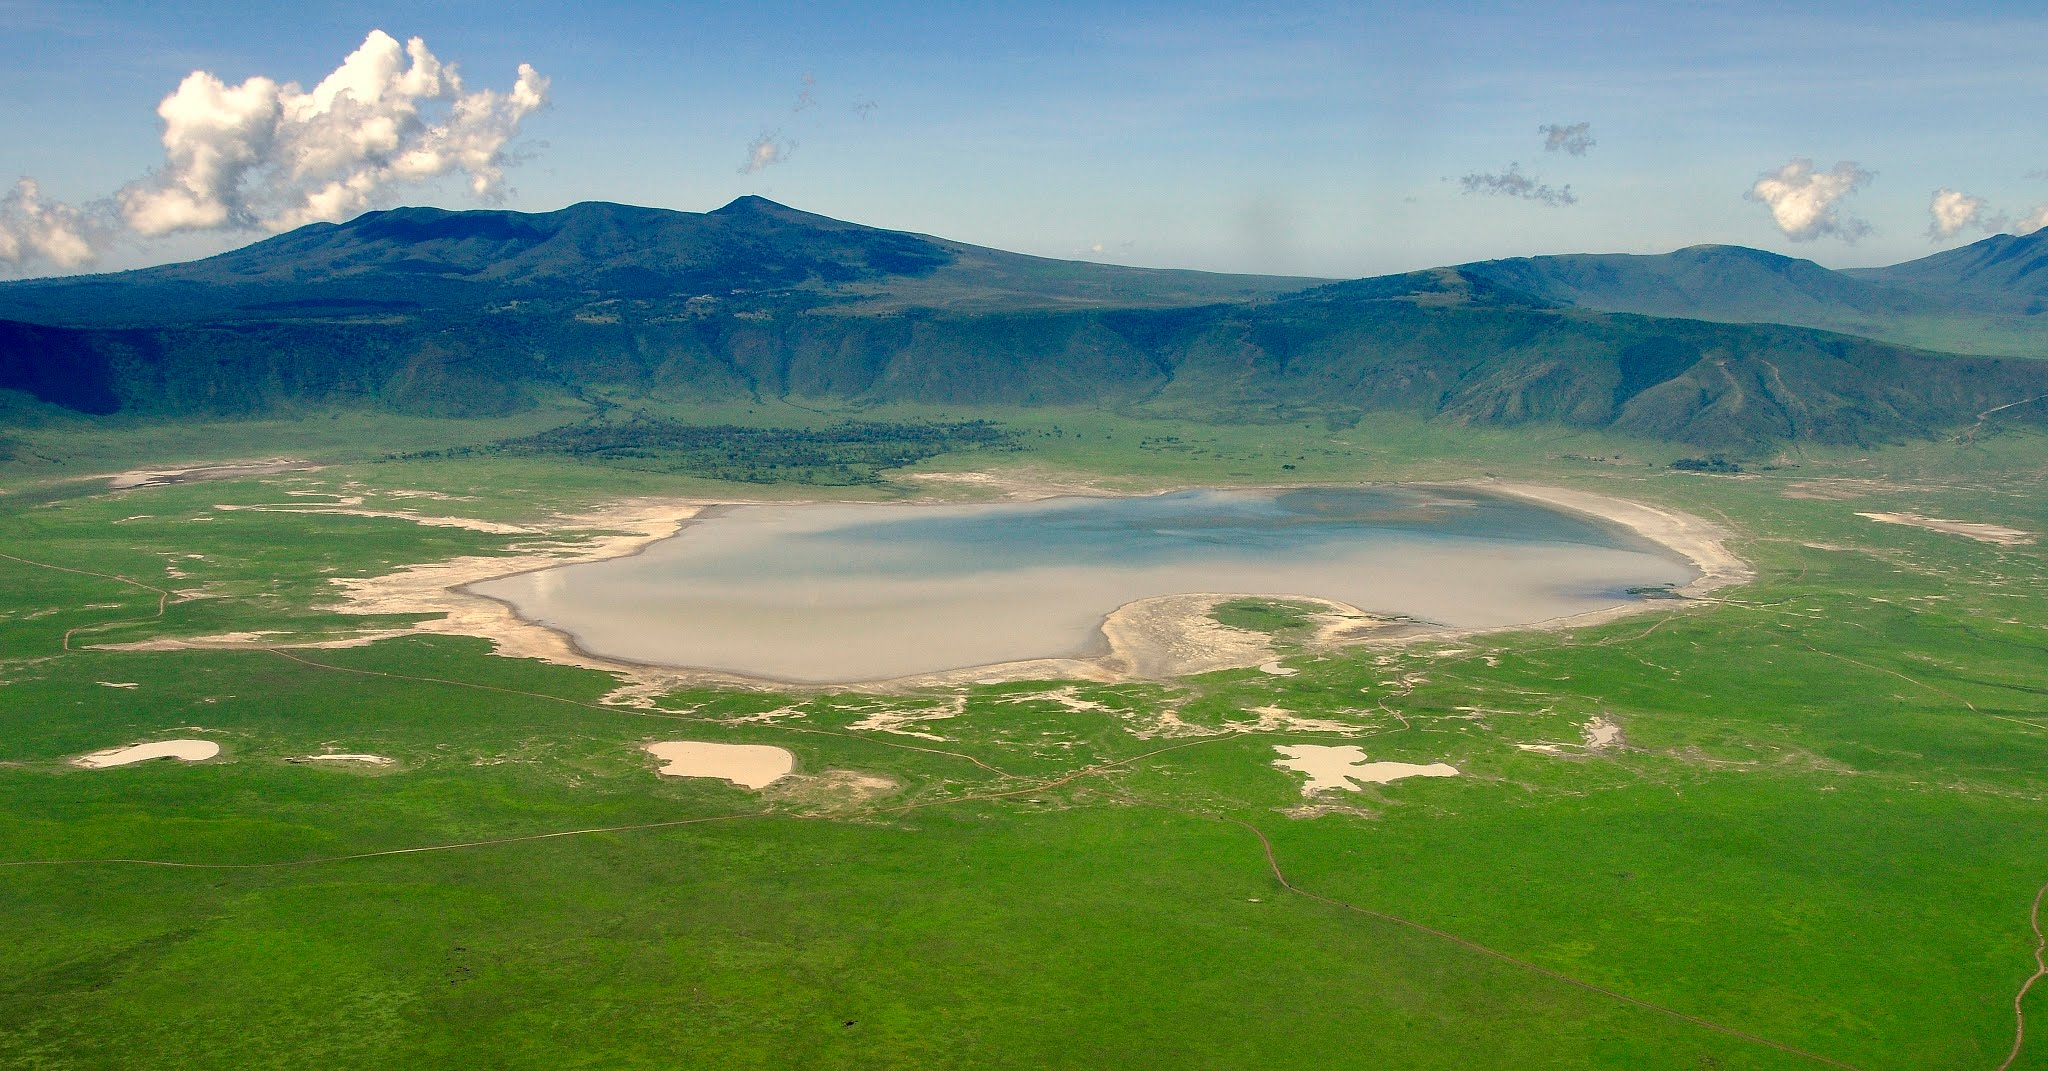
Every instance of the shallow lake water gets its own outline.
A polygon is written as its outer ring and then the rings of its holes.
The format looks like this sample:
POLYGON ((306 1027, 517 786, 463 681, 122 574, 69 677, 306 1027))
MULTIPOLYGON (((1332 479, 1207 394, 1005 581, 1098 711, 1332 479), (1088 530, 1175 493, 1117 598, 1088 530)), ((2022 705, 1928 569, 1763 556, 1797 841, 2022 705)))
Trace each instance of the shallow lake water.
POLYGON ((720 508, 636 556, 542 570, 473 585, 471 590, 508 602, 525 617, 569 634, 585 651, 615 659, 815 683, 873 680, 1037 658, 1103 654, 1100 623, 1115 608, 1146 597, 1202 592, 1312 596, 1461 629, 1530 624, 1631 602, 1630 589, 1685 583, 1699 574, 1686 560, 1623 529, 1528 502, 1463 489, 1392 487, 1195 491, 1147 497, 1049 499, 1036 502, 962 505, 858 504, 746 505, 720 508))

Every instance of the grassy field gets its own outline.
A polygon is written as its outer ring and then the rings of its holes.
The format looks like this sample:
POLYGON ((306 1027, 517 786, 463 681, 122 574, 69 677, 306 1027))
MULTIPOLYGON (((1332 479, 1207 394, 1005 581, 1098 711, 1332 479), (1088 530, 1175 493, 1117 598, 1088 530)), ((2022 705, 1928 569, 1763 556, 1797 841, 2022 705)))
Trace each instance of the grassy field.
MULTIPOLYGON (((1 472, 0 640, 0 1025, 0 1067, 805 1067, 1996 1068, 2014 1043, 2013 997, 2034 966, 2028 907, 2048 875, 2048 583, 2039 546, 1998 546, 1856 516, 1898 510, 2048 533, 2048 437, 1991 426, 1958 441, 1749 459, 1741 477, 1672 472, 1679 448, 1541 429, 1477 431, 1385 419, 1217 427, 1085 411, 821 413, 784 407, 668 415, 711 422, 817 426, 845 419, 999 420, 1024 448, 1001 456, 940 454, 918 471, 992 467, 1119 487, 1512 476, 1677 506, 1726 523, 1761 578, 1698 605, 1584 629, 1289 658, 1295 677, 1232 670, 1167 685, 1008 684, 904 696, 693 690, 620 706, 607 675, 491 655, 483 640, 412 636, 342 649, 106 651, 93 644, 241 631, 311 639, 378 623, 331 612, 327 581, 460 554, 499 553, 521 538, 372 517, 215 509, 361 495, 364 505, 514 522, 630 495, 905 496, 919 489, 902 471, 884 488, 764 488, 540 458, 386 461, 386 454, 496 441, 580 419, 573 407, 514 420, 434 423, 358 417, 175 430, 35 424, 1 472), (1466 776, 1384 785, 1310 811, 1271 747, 1286 742, 1358 743, 1375 759, 1454 763, 1466 776), (671 738, 773 743, 797 754, 801 784, 758 794, 706 780, 659 780, 637 744, 671 738), (140 465, 282 454, 325 468, 115 493, 49 480, 140 465), (221 760, 88 771, 66 764, 81 752, 182 733, 221 742, 221 760), (1359 735, 1249 732, 1259 707, 1351 724, 1359 735), (1598 715, 1625 730, 1622 749, 1543 753, 1598 715), (327 748, 391 756, 385 769, 288 762, 327 748), (880 710, 917 718, 922 738, 852 727, 880 710), (856 771, 894 786, 862 795, 825 772, 856 771), (1157 736, 1167 714, 1210 735, 1157 736)), ((1229 624, 1292 634, 1285 605, 1229 607, 1229 624)), ((2048 1039, 2033 1038, 2013 1067, 2048 1068, 2048 1039)), ((2025 1006, 2048 1031, 2048 999, 2025 1006)))

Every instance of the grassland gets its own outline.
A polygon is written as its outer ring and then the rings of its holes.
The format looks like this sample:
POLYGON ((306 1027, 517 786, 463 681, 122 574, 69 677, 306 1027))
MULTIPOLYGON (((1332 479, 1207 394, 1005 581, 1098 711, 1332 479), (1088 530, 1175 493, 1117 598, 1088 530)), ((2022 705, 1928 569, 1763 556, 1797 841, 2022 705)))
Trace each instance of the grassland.
MULTIPOLYGON (((1857 511, 1902 510, 2048 533, 2048 437, 1992 424, 1959 441, 1770 457, 1737 478, 1670 471, 1680 448, 1584 433, 1459 429, 1395 419, 1215 427, 1087 411, 862 410, 864 420, 993 418, 1018 434, 1019 454, 929 458, 921 470, 1004 465, 1032 477, 1133 489, 1203 483, 1516 477, 1669 504, 1726 522, 1760 579, 1701 604, 1594 628, 1289 658, 1295 677, 1234 670, 1166 685, 1010 684, 904 696, 699 691, 622 704, 604 674, 493 656, 481 640, 412 636, 338 649, 108 651, 94 645, 237 630, 312 639, 375 624, 330 611, 327 579, 500 550, 519 538, 377 517, 215 510, 347 494, 368 506, 514 522, 631 494, 904 495, 959 485, 903 478, 884 488, 760 488, 539 458, 381 461, 385 453, 497 441, 564 421, 388 422, 382 417, 189 429, 41 423, 1 471, 0 730, 0 1067, 1096 1067, 1997 1068, 2014 1042, 2013 997, 2034 966, 2028 908, 2048 873, 2048 581, 2040 551, 1862 520, 1857 511), (655 777, 638 742, 683 737, 786 746, 805 775, 853 769, 896 786, 865 797, 822 777, 769 793, 655 777), (1270 766, 1274 741, 1356 743, 1376 759, 1457 764, 1464 777, 1401 782, 1305 809, 1298 777, 1270 766), (50 478, 140 465, 283 453, 326 466, 250 479, 46 496, 50 478), (85 771, 68 756, 178 733, 220 741, 222 761, 85 771), (1249 732, 1261 707, 1346 724, 1351 733, 1249 732), (350 769, 287 761, 328 748, 392 756, 390 768, 350 769), (1574 748, 1594 715, 1623 726, 1623 748, 1574 748), (940 740, 854 727, 881 710, 940 740)), ((850 414, 766 409, 698 414, 702 421, 827 426, 850 414)), ((1240 626, 1286 629, 1285 609, 1245 605, 1240 626)), ((2048 1040, 2035 1037, 2012 1067, 2048 1067, 2048 1040)))

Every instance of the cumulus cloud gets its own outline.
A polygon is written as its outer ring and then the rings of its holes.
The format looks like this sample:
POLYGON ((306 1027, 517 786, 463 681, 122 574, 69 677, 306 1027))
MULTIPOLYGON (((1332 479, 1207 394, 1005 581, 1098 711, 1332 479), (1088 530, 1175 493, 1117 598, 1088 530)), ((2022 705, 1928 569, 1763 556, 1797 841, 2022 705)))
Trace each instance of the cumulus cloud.
POLYGON ((2048 227, 2048 204, 2035 208, 2011 223, 2011 233, 2018 235, 2027 235, 2048 227))
POLYGON ((1831 236, 1851 243, 1870 231, 1870 224, 1839 209, 1840 203, 1874 178, 1874 173, 1846 160, 1825 171, 1818 171, 1810 158, 1795 158, 1776 170, 1761 174, 1744 197, 1767 207, 1777 228, 1793 241, 1808 241, 1831 236))
POLYGON ((489 200, 501 196, 507 145, 525 118, 544 105, 550 83, 524 63, 510 91, 466 90, 454 66, 442 63, 417 36, 404 44, 379 29, 311 91, 258 76, 231 87, 210 72, 194 71, 157 108, 164 125, 165 168, 122 189, 117 196, 125 222, 140 235, 153 236, 185 230, 231 227, 277 231, 317 221, 337 221, 365 211, 385 188, 459 173, 467 176, 470 193, 489 200))
POLYGON ((1583 156, 1598 143, 1590 136, 1590 122, 1581 122, 1572 124, 1546 124, 1539 126, 1538 131, 1544 138, 1544 151, 1549 152, 1562 151, 1572 156, 1583 156))
POLYGON ((31 258, 8 250, 31 250, 40 261, 69 268, 91 261, 93 241, 83 250, 55 235, 93 236, 76 222, 103 212, 135 236, 148 237, 207 230, 279 231, 318 221, 341 221, 372 207, 400 187, 459 174, 472 195, 488 201, 502 197, 510 144, 524 120, 546 104, 550 81, 522 63, 509 90, 467 89, 454 65, 442 61, 417 37, 402 43, 379 29, 312 89, 258 75, 233 86, 207 71, 193 71, 158 105, 166 161, 158 170, 123 187, 106 202, 82 209, 41 203, 31 184, 10 196, 0 214, 0 260, 20 266, 31 258))
POLYGON ((23 177, 11 192, 0 198, 0 263, 16 268, 36 261, 66 269, 78 268, 92 261, 98 228, 86 211, 66 204, 44 201, 36 181, 23 177))
POLYGON ((746 158, 738 172, 743 175, 754 174, 786 161, 797 146, 795 142, 784 139, 779 131, 765 130, 747 146, 746 158))
POLYGON ((1989 212, 1987 199, 1944 187, 1932 195, 1929 209, 1931 218, 1929 233, 1931 239, 1938 241, 1950 239, 1967 230, 1994 230, 2003 228, 2009 222, 2002 213, 1994 214, 1989 212))
POLYGON ((1533 201, 1553 207, 1563 207, 1578 203, 1568 184, 1560 188, 1550 186, 1521 172, 1518 163, 1511 163, 1505 171, 1498 173, 1474 173, 1463 176, 1458 180, 1465 195, 1507 196, 1533 201))

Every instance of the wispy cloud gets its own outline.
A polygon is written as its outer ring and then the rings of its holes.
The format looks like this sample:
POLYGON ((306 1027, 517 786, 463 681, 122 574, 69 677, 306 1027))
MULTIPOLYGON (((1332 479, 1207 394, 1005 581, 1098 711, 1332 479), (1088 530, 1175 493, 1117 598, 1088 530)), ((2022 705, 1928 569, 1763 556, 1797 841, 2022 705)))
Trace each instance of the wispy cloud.
POLYGON ((816 106, 817 102, 814 95, 816 80, 814 73, 806 72, 801 77, 801 88, 791 108, 792 113, 801 113, 816 106))
POLYGON ((1931 218, 1929 235, 1932 240, 1939 241, 1951 239, 1968 230, 1998 230, 2006 226, 2009 221, 2004 214, 1990 212, 1987 198, 1971 195, 1953 189, 1944 188, 1936 191, 1932 196, 1929 208, 1931 218))
POLYGON ((1792 241, 1809 241, 1831 236, 1851 243, 1871 231, 1868 223, 1842 210, 1839 204, 1874 178, 1876 174, 1851 161, 1839 162, 1827 171, 1818 171, 1810 158, 1795 158, 1776 170, 1761 174, 1744 197, 1769 208, 1774 225, 1792 241))
POLYGON ((1562 152, 1575 157, 1585 156, 1597 143, 1590 133, 1590 122, 1580 122, 1571 124, 1546 124, 1539 126, 1538 133, 1544 137, 1544 151, 1549 152, 1562 152))
POLYGON ((786 161, 797 146, 795 142, 783 138, 779 131, 765 130, 748 145, 745 161, 738 171, 744 175, 754 174, 786 161))
POLYGON ((102 226, 91 219, 91 212, 73 206, 44 200, 34 179, 22 178, 13 190, 0 199, 0 264, 12 265, 39 262, 65 269, 77 268, 92 262, 102 226))
POLYGON ((1568 184, 1562 187, 1553 187, 1521 172, 1519 163, 1511 163, 1506 170, 1498 173, 1475 173, 1464 175, 1458 180, 1465 195, 1507 196, 1532 201, 1553 207, 1566 207, 1577 203, 1577 198, 1568 184))
POLYGON ((148 238, 181 232, 222 230, 279 231, 318 221, 341 221, 374 206, 392 189, 452 175, 465 175, 470 194, 489 201, 502 197, 509 145, 525 119, 546 104, 550 82, 523 63, 510 90, 466 90, 455 66, 438 59, 417 36, 403 44, 379 29, 312 89, 258 75, 233 86, 210 72, 194 70, 158 106, 166 162, 155 172, 127 184, 110 197, 82 207, 43 202, 33 181, 26 180, 0 204, 0 266, 75 268, 89 263, 117 231, 148 238), (102 217, 111 225, 95 229, 89 222, 102 217))

